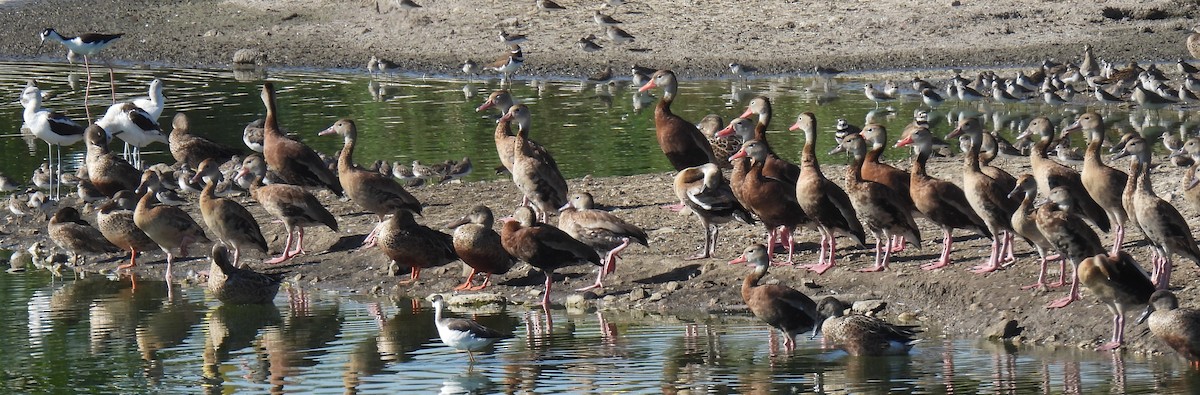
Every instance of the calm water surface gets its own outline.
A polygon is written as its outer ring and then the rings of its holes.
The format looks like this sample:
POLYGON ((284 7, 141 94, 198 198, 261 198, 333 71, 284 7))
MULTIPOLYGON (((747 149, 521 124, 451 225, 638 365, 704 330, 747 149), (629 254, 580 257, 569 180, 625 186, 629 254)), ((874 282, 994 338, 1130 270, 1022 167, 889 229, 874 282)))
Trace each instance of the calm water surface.
MULTIPOLYGON (((281 125, 317 150, 331 154, 343 145, 339 137, 315 135, 342 116, 357 120, 361 141, 354 158, 365 165, 378 160, 430 163, 470 156, 478 168, 468 179, 490 179, 498 176, 489 170, 498 165, 492 138, 496 112, 478 113, 473 110, 500 84, 494 80, 470 80, 389 75, 373 78, 361 72, 272 71, 268 77, 278 88, 281 125)), ((551 80, 517 80, 509 88, 518 100, 529 105, 533 114, 532 137, 550 148, 567 177, 625 175, 672 170, 657 145, 652 117, 655 97, 636 96, 627 79, 610 86, 565 79, 551 80)), ((752 96, 760 93, 772 98, 775 115, 770 129, 772 145, 784 158, 798 159, 803 135, 785 131, 801 111, 815 112, 820 130, 832 130, 838 117, 860 126, 868 119, 888 126, 894 140, 921 104, 914 96, 879 107, 862 96, 862 80, 848 79, 825 85, 805 76, 741 80, 682 81, 673 111, 696 123, 709 112, 721 115, 727 122, 741 113, 752 96)), ((175 112, 188 112, 194 132, 242 149, 242 127, 266 113, 259 97, 261 80, 240 81, 228 70, 116 68, 117 98, 122 101, 145 95, 150 79, 162 79, 167 102, 161 121, 166 132, 175 112)), ((0 63, 0 90, 6 98, 0 105, 0 172, 25 182, 46 156, 46 145, 22 130, 21 108, 17 99, 28 80, 37 80, 41 88, 54 94, 42 104, 84 122, 82 69, 76 64, 0 63)), ((948 104, 932 113, 936 134, 949 132, 951 122, 962 114, 983 115, 988 125, 1011 137, 1037 114, 1070 121, 1081 107, 1049 107, 1035 103, 1001 106, 948 104)), ((1117 108, 1103 108, 1105 119, 1152 136, 1195 126, 1186 114, 1169 111, 1130 114, 1117 108)), ((97 119, 111 102, 106 72, 94 72, 91 111, 97 119)), ((150 161, 174 162, 163 144, 147 146, 150 161)), ((819 151, 822 155, 832 147, 832 133, 822 133, 819 151)), ((827 163, 846 163, 844 155, 821 158, 827 163)), ((83 143, 67 149, 81 159, 83 143)), ((904 87, 915 72, 898 78, 904 87)), ((903 150, 891 150, 890 156, 907 156, 903 150)))
POLYGON ((745 316, 673 316, 639 312, 592 312, 553 310, 548 318, 540 308, 475 313, 474 317, 485 325, 516 334, 480 355, 473 368, 465 356, 439 343, 428 303, 413 311, 408 300, 381 303, 317 291, 283 290, 271 307, 222 306, 197 287, 177 287, 169 298, 164 283, 141 279, 133 289, 129 279, 114 280, 100 276, 74 280, 54 280, 40 273, 0 275, 0 314, 7 318, 0 322, 0 393, 233 393, 684 393, 813 393, 1194 393, 1199 376, 1178 358, 1153 359, 1083 351, 1049 352, 942 338, 929 332, 908 357, 853 358, 801 336, 794 354, 772 353, 772 346, 781 347, 762 325, 745 316))
MULTIPOLYGON (((767 328, 747 316, 668 316, 635 312, 545 312, 520 309, 474 315, 486 325, 515 333, 469 368, 466 358, 439 343, 429 307, 414 310, 408 301, 379 303, 342 295, 295 290, 283 294, 269 307, 222 307, 198 288, 177 288, 170 298, 162 282, 113 280, 97 276, 76 280, 54 280, 41 273, 0 275, 0 393, 222 393, 239 392, 400 393, 680 393, 828 392, 837 393, 1193 393, 1200 390, 1197 375, 1175 356, 1153 359, 1092 352, 1007 348, 928 334, 908 358, 851 358, 804 337, 793 355, 773 353, 767 328)), ((356 72, 272 71, 279 92, 281 124, 317 150, 331 153, 341 147, 341 139, 314 135, 342 116, 358 120, 362 142, 357 161, 437 162, 469 156, 477 165, 470 179, 494 179, 493 116, 474 112, 497 82, 391 76, 372 78, 356 72)), ((510 90, 534 111, 533 137, 551 148, 568 177, 636 174, 670 170, 654 139, 651 101, 637 101, 628 83, 597 87, 566 79, 517 81, 510 90)), ((883 122, 895 137, 920 103, 912 98, 879 110, 861 95, 862 80, 843 80, 826 88, 809 78, 683 81, 675 111, 694 121, 713 111, 728 119, 740 114, 753 91, 773 98, 772 144, 784 157, 798 158, 802 138, 784 131, 800 111, 815 111, 822 130, 831 130, 835 119, 883 122)), ((168 100, 164 123, 178 110, 190 113, 193 131, 240 148, 243 125, 263 115, 259 81, 237 81, 229 71, 185 69, 116 69, 119 100, 142 95, 150 79, 162 78, 168 100)), ((0 171, 24 182, 47 154, 45 144, 22 135, 18 96, 29 78, 54 95, 44 105, 82 120, 82 86, 70 87, 78 66, 0 63, 0 137, 0 171)), ((1010 136, 1036 114, 1065 120, 1078 109, 1031 105, 948 107, 934 112, 938 134, 962 114, 982 114, 990 126, 1010 136)), ((1195 128, 1186 112, 1131 113, 1104 108, 1106 120, 1151 135, 1195 128)), ((101 114, 108 99, 107 77, 97 72, 91 110, 101 114)), ((150 146, 150 161, 170 161, 164 146, 150 146)), ((828 151, 833 134, 825 133, 819 152, 828 151)), ((843 163, 844 156, 822 157, 826 163, 843 163)), ((67 151, 80 158, 82 143, 67 151)))

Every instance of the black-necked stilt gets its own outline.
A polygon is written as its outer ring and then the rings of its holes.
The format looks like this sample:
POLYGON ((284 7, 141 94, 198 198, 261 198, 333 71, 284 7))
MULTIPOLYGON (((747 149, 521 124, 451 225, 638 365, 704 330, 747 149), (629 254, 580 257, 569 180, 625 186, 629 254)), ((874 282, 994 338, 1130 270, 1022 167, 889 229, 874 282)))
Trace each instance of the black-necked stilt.
POLYGON ((475 362, 473 352, 481 350, 503 339, 512 337, 512 335, 504 333, 485 327, 470 319, 444 317, 442 316, 445 305, 445 301, 441 295, 433 295, 432 300, 435 311, 435 324, 442 342, 458 350, 467 351, 471 362, 475 362))
MULTIPOLYGON (((124 33, 109 34, 95 33, 88 33, 73 37, 65 37, 52 28, 46 28, 39 34, 43 45, 48 38, 59 42, 68 48, 71 53, 83 56, 87 81, 85 88, 84 106, 86 110, 88 96, 90 92, 90 68, 89 57, 94 56, 124 35, 124 33)), ((110 85, 113 103, 115 103, 115 83, 113 79, 113 71, 110 65, 110 85)), ((89 110, 86 115, 91 118, 89 110)))
POLYGON ((57 199, 59 195, 59 190, 53 188, 57 173, 61 173, 61 146, 76 144, 84 138, 84 128, 61 113, 42 108, 42 92, 35 86, 29 86, 23 91, 21 101, 24 107, 23 117, 26 126, 34 136, 48 143, 48 162, 57 166, 51 169, 51 194, 57 199), (57 162, 53 158, 54 146, 59 146, 57 162))
POLYGON ((140 158, 140 149, 154 142, 167 143, 167 137, 162 134, 158 122, 145 110, 129 102, 111 105, 106 113, 96 124, 104 129, 110 138, 114 136, 123 140, 126 144, 126 157, 132 155, 133 159, 128 159, 135 167, 142 169, 142 164, 140 158))
POLYGON ((144 110, 149 115, 151 119, 157 122, 160 117, 165 105, 165 97, 162 92, 162 82, 156 78, 150 82, 148 89, 148 96, 136 98, 132 102, 134 105, 144 110))

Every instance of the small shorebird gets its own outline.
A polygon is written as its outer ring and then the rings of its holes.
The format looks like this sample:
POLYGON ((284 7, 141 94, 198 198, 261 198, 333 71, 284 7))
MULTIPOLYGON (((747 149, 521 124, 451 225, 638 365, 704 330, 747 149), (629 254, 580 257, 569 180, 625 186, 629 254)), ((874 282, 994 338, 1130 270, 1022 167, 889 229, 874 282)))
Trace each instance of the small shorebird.
POLYGON ((602 14, 599 10, 595 10, 593 14, 593 18, 594 22, 600 25, 605 26, 614 26, 623 23, 609 15, 602 14))
POLYGON ((757 71, 757 69, 751 66, 738 63, 730 63, 728 66, 731 73, 736 76, 741 77, 747 74, 752 73, 757 71))
POLYGON ((838 75, 844 72, 835 68, 829 67, 815 66, 814 71, 817 76, 823 79, 828 80, 834 78, 838 75))
MULTIPOLYGON (((87 100, 90 93, 90 64, 89 57, 94 56, 124 35, 124 33, 109 34, 89 33, 74 37, 65 37, 52 28, 45 28, 40 35, 42 45, 48 39, 55 40, 67 47, 71 53, 83 56, 87 81, 85 88, 84 106, 87 117, 91 119, 90 111, 87 111, 87 100)), ((115 83, 113 79, 113 71, 110 65, 110 82, 113 102, 115 103, 115 83)))
POLYGON ((606 66, 604 69, 586 78, 588 82, 596 82, 601 83, 606 82, 612 79, 613 75, 613 71, 611 67, 606 66))
POLYGON ((1124 100, 1117 96, 1105 90, 1099 86, 1094 87, 1094 93, 1096 98, 1100 103, 1105 104, 1121 104, 1125 102, 1124 100))
POLYGON ((868 83, 864 85, 864 93, 866 98, 876 103, 876 108, 878 108, 878 105, 882 102, 894 100, 894 98, 877 89, 872 85, 872 84, 868 83))
POLYGON ((551 0, 537 0, 536 6, 539 11, 544 10, 562 10, 567 8, 551 0))
POLYGON ((473 353, 494 344, 501 339, 511 338, 512 334, 506 334, 483 326, 473 320, 462 318, 442 317, 446 302, 441 295, 433 295, 432 300, 435 311, 435 324, 440 338, 443 343, 458 350, 467 351, 471 363, 476 362, 473 353))
POLYGON ((590 36, 579 39, 576 44, 579 48, 585 52, 595 52, 599 51, 603 49, 603 47, 597 44, 592 40, 595 36, 590 36))
POLYGON ((501 57, 486 67, 486 69, 498 72, 503 75, 502 82, 509 80, 510 75, 520 68, 523 62, 523 55, 521 47, 517 45, 511 45, 509 53, 501 57))
POLYGON ((635 37, 629 33, 618 27, 614 26, 608 26, 606 29, 606 33, 609 39, 616 44, 621 44, 634 41, 635 37))
POLYGON ((473 60, 468 59, 463 62, 461 66, 462 71, 464 74, 473 75, 478 74, 481 69, 480 65, 473 60))
POLYGON ((941 105, 945 100, 944 98, 931 88, 925 88, 920 91, 921 93, 923 103, 930 107, 931 109, 935 109, 941 105))
POLYGON ((499 36, 500 40, 506 45, 510 46, 520 44, 525 42, 528 40, 526 35, 518 34, 509 34, 503 30, 499 30, 499 36))
POLYGON ((1181 74, 1188 75, 1200 72, 1200 69, 1184 60, 1185 59, 1180 58, 1177 62, 1178 69, 1181 74))
POLYGON ((409 12, 413 9, 422 8, 422 6, 416 3, 412 0, 398 0, 395 2, 397 7, 405 11, 405 16, 407 16, 409 12))

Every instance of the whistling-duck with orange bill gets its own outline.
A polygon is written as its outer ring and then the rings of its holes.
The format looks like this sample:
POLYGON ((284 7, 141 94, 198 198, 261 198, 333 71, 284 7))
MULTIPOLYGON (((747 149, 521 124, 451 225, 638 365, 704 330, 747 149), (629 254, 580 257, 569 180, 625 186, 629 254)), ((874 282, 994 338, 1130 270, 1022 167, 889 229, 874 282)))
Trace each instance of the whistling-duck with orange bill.
POLYGON ((387 215, 402 209, 421 214, 422 204, 390 176, 361 168, 354 163, 353 155, 357 140, 357 129, 354 121, 343 117, 328 128, 318 133, 320 135, 338 134, 344 137, 344 145, 337 160, 338 179, 343 190, 349 198, 361 207, 375 214, 380 220, 364 240, 362 248, 368 248, 374 245, 376 235, 387 215))
POLYGON ((1114 240, 1110 252, 1115 253, 1121 249, 1125 236, 1125 225, 1129 217, 1122 202, 1124 188, 1128 181, 1128 175, 1103 163, 1100 150, 1104 143, 1106 127, 1100 114, 1093 112, 1088 112, 1077 117, 1074 123, 1061 131, 1064 136, 1072 132, 1081 130, 1086 136, 1088 143, 1085 153, 1083 166, 1080 175, 1082 183, 1090 197, 1102 207, 1106 213, 1110 223, 1115 229, 1114 240))
POLYGON ((1055 249, 1037 227, 1036 220, 1034 216, 1034 201, 1037 195, 1037 186, 1036 181, 1031 174, 1024 174, 1017 178, 1017 185, 1009 194, 1010 198, 1020 194, 1024 197, 1017 209, 1012 216, 1010 222, 1014 232, 1032 244, 1039 254, 1039 273, 1037 282, 1031 285, 1022 287, 1024 289, 1055 287, 1065 285, 1066 260, 1059 254, 1049 255, 1055 249), (1059 271, 1059 280, 1052 284, 1046 284, 1045 279, 1049 260, 1058 260, 1060 264, 1059 271))
POLYGON ((276 96, 272 83, 268 82, 263 85, 262 98, 267 111, 264 127, 263 157, 270 170, 274 172, 285 181, 290 184, 304 186, 312 185, 328 188, 336 195, 342 196, 343 190, 336 176, 313 150, 301 142, 287 138, 279 128, 277 119, 276 96))
POLYGON ((138 228, 153 240, 167 256, 167 267, 165 271, 165 281, 170 282, 172 278, 171 268, 174 258, 173 249, 177 249, 181 255, 187 256, 187 247, 194 242, 206 243, 210 241, 198 223, 179 207, 157 204, 156 196, 161 184, 158 173, 153 170, 146 170, 143 175, 141 184, 136 192, 143 194, 134 211, 134 221, 138 228))
POLYGON ((418 281, 421 269, 442 266, 459 259, 454 248, 452 236, 417 223, 411 211, 402 209, 396 211, 388 221, 379 229, 378 246, 390 260, 388 274, 396 275, 399 266, 406 266, 410 268, 410 278, 399 283, 408 284, 418 281))
POLYGON ((487 287, 493 274, 505 274, 515 263, 514 258, 504 249, 500 234, 492 229, 494 218, 491 209, 484 205, 477 205, 463 217, 446 226, 455 230, 452 235, 454 249, 459 258, 472 269, 465 282, 454 289, 459 290, 481 290, 487 287), (484 282, 480 286, 475 286, 471 283, 478 272, 486 275, 484 282))
POLYGON ((216 185, 223 181, 223 176, 216 161, 210 158, 201 162, 193 181, 197 182, 203 180, 206 184, 200 195, 199 203, 202 217, 208 228, 222 244, 233 248, 233 265, 240 265, 240 251, 242 247, 251 247, 267 254, 268 246, 257 221, 247 209, 235 200, 216 196, 216 185))
MULTIPOLYGON (((554 212, 567 202, 568 186, 555 161, 546 153, 538 153, 528 141, 528 130, 519 130, 512 145, 513 153, 513 166, 511 170, 513 181, 537 213, 540 221, 545 221, 550 212, 554 212)), ((499 122, 506 123, 515 118, 523 126, 528 124, 529 114, 528 108, 523 105, 514 105, 499 122)))
POLYGON ((1086 224, 1079 214, 1075 196, 1068 187, 1056 187, 1048 192, 1048 201, 1040 206, 1034 213, 1035 222, 1038 229, 1063 257, 1069 260, 1073 272, 1071 287, 1068 296, 1055 300, 1048 304, 1046 308, 1062 308, 1080 298, 1078 266, 1083 260, 1096 255, 1103 254, 1105 250, 1098 236, 1092 228, 1086 224))
MULTIPOLYGON (((810 224, 811 220, 805 213, 796 200, 796 187, 795 182, 771 176, 766 173, 764 167, 769 153, 766 145, 756 140, 750 140, 743 143, 742 149, 730 159, 735 163, 735 177, 739 167, 746 166, 745 175, 739 177, 742 179, 738 189, 740 193, 739 199, 746 208, 759 217, 768 231, 766 239, 768 256, 772 253, 773 242, 777 239, 777 232, 781 231, 788 236, 784 240, 790 240, 790 235, 796 226, 810 224), (735 160, 744 157, 749 157, 748 165, 738 164, 735 160)), ((789 242, 787 264, 791 264, 794 251, 794 243, 789 242)))
MULTIPOLYGON (((892 166, 882 161, 883 154, 888 145, 887 130, 882 124, 870 123, 863 127, 860 134, 870 145, 862 165, 862 180, 879 183, 895 191, 900 206, 908 211, 915 219, 924 215, 917 209, 910 194, 910 174, 906 171, 892 166)), ((905 249, 906 242, 901 235, 894 235, 889 246, 892 252, 899 252, 905 249)))
POLYGON ((1007 196, 1014 186, 1006 187, 982 171, 979 156, 984 134, 982 122, 978 117, 967 117, 960 120, 956 129, 946 137, 953 138, 959 135, 967 136, 970 140, 968 151, 964 154, 963 190, 973 210, 984 222, 994 236, 989 257, 983 264, 972 269, 977 273, 987 273, 999 269, 1007 244, 1011 243, 1013 230, 1011 224, 1012 216, 1020 204, 1007 196))
POLYGON ((932 263, 921 267, 926 270, 932 270, 944 267, 951 263, 950 256, 952 240, 952 230, 956 228, 969 229, 988 238, 994 237, 983 221, 972 209, 962 189, 954 184, 928 175, 926 171, 926 163, 932 154, 933 146, 932 133, 927 129, 921 128, 896 143, 897 147, 913 145, 918 156, 913 162, 910 174, 910 195, 914 200, 915 207, 928 219, 941 227, 943 231, 943 246, 939 259, 932 263))
POLYGON ((858 134, 848 134, 842 138, 841 146, 852 155, 853 161, 847 168, 846 191, 857 213, 876 239, 874 267, 859 269, 860 272, 873 272, 886 270, 892 249, 890 241, 895 236, 912 243, 916 248, 920 248, 921 241, 919 230, 909 210, 903 207, 897 192, 882 184, 866 180, 862 176, 862 167, 867 154, 866 141, 858 134))
POLYGON ((1103 232, 1108 232, 1110 228, 1108 217, 1103 208, 1088 193, 1082 182, 1080 174, 1072 169, 1048 158, 1047 151, 1052 144, 1054 135, 1053 131, 1054 127, 1050 120, 1045 117, 1037 117, 1030 122, 1026 129, 1018 138, 1029 137, 1037 139, 1029 155, 1033 175, 1037 181, 1039 190, 1049 191, 1053 188, 1061 186, 1068 188, 1070 192, 1078 197, 1078 207, 1085 219, 1092 223, 1103 232))
POLYGON ((1151 147, 1146 139, 1134 138, 1127 142, 1121 152, 1116 155, 1114 159, 1132 155, 1130 175, 1127 182, 1124 206, 1132 213, 1131 217, 1137 222, 1146 238, 1152 244, 1153 282, 1161 289, 1168 289, 1173 264, 1171 259, 1175 254, 1189 259, 1200 267, 1200 249, 1197 245, 1188 223, 1174 206, 1157 196, 1151 184, 1149 168, 1151 163, 1151 147))
POLYGON ((620 253, 633 241, 648 247, 648 236, 642 229, 629 223, 609 212, 595 209, 592 195, 587 192, 572 194, 567 204, 560 208, 559 227, 574 238, 595 249, 599 252, 605 252, 604 260, 594 285, 577 290, 582 291, 603 287, 602 280, 605 275, 615 272, 615 266, 620 253))
POLYGON ((1114 315, 1114 326, 1111 340, 1097 348, 1102 351, 1113 350, 1122 346, 1124 338, 1125 312, 1130 307, 1147 304, 1155 291, 1155 287, 1147 274, 1129 254, 1119 250, 1116 254, 1106 253, 1087 258, 1080 263, 1078 269, 1078 281, 1082 283, 1105 304, 1114 315))
POLYGON ((676 170, 681 170, 688 167, 697 166, 715 161, 711 146, 694 124, 683 119, 671 111, 671 106, 676 96, 678 87, 676 76, 671 70, 659 70, 650 77, 650 81, 638 89, 640 93, 655 88, 660 88, 664 91, 662 96, 655 108, 654 117, 657 139, 662 151, 676 170))
POLYGON ((788 286, 779 284, 759 284, 770 266, 770 255, 766 247, 759 243, 746 248, 740 257, 729 262, 730 264, 749 263, 753 270, 745 276, 741 289, 742 298, 753 314, 770 326, 781 331, 785 336, 784 346, 789 352, 795 348, 795 336, 812 330, 817 321, 816 303, 802 293, 788 286))
POLYGON ((860 246, 865 245, 865 233, 857 213, 846 192, 823 175, 816 157, 816 123, 815 114, 807 111, 798 116, 796 121, 788 130, 802 130, 805 136, 805 144, 803 149, 801 165, 802 171, 797 182, 795 191, 797 201, 807 216, 815 222, 821 235, 818 263, 804 266, 810 270, 822 274, 835 265, 836 237, 839 233, 849 237, 860 246))
POLYGON ((502 243, 506 251, 515 258, 541 270, 545 276, 545 288, 541 304, 548 307, 554 270, 583 262, 591 262, 597 265, 603 264, 601 258, 594 249, 573 238, 568 234, 551 225, 538 222, 532 208, 521 206, 515 211, 512 217, 507 219, 502 229, 501 235, 502 243))
MULTIPOLYGON (((338 229, 337 219, 320 203, 318 199, 302 187, 286 184, 279 184, 263 185, 261 175, 251 185, 250 192, 254 200, 260 203, 265 211, 284 223, 285 231, 287 235, 284 247, 280 256, 264 261, 264 263, 275 264, 283 262, 305 252, 303 248, 304 230, 305 226, 323 224, 336 233, 338 229), (293 236, 296 236, 295 250, 291 249, 293 244, 293 236)), ((242 173, 248 172, 248 168, 243 168, 242 173)))
POLYGON ((698 217, 705 232, 705 243, 701 252, 696 255, 685 258, 685 261, 712 257, 715 252, 718 229, 717 225, 736 219, 751 225, 755 222, 749 211, 744 208, 734 195, 729 184, 724 178, 720 169, 714 164, 706 164, 701 166, 685 168, 674 176, 674 190, 681 203, 692 211, 698 217))

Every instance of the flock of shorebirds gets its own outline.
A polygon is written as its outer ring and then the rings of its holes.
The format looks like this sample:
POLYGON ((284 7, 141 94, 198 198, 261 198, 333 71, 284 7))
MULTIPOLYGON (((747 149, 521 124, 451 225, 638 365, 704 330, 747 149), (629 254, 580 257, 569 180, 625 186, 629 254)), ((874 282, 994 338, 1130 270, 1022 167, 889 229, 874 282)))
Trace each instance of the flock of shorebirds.
MULTIPOLYGON (((1187 221, 1169 202, 1158 197, 1151 186, 1152 142, 1133 132, 1112 145, 1117 158, 1130 157, 1127 173, 1104 163, 1100 150, 1106 143, 1107 127, 1099 112, 1086 112, 1060 131, 1047 117, 1033 118, 1023 132, 1034 141, 1028 152, 1031 173, 1017 176, 990 164, 1007 142, 984 129, 981 118, 963 117, 948 138, 960 137, 966 149, 961 183, 931 177, 925 169, 937 140, 922 117, 907 126, 894 146, 911 146, 917 154, 908 171, 879 160, 890 141, 883 124, 839 125, 838 146, 854 158, 840 184, 823 174, 816 158, 817 122, 814 113, 801 113, 789 129, 802 131, 806 142, 798 166, 775 155, 766 139, 772 115, 770 98, 755 96, 741 115, 727 125, 713 116, 696 125, 671 112, 679 82, 671 70, 658 70, 640 80, 639 92, 662 90, 653 115, 659 145, 673 167, 677 208, 693 211, 705 229, 705 244, 693 259, 712 258, 720 224, 734 220, 765 225, 766 242, 748 247, 736 261, 753 265, 742 286, 742 295, 753 314, 786 334, 785 346, 794 348, 794 336, 815 328, 851 353, 872 355, 906 352, 918 330, 866 316, 844 314, 845 306, 833 298, 816 302, 784 284, 761 285, 777 244, 787 246, 786 264, 792 264, 795 227, 815 228, 821 236, 817 263, 802 267, 823 274, 836 264, 838 236, 865 246, 868 232, 875 238, 875 263, 859 271, 887 271, 890 255, 923 240, 915 219, 924 218, 944 231, 940 258, 922 268, 932 270, 950 265, 952 230, 965 229, 993 240, 989 259, 972 270, 987 273, 1014 264, 1013 243, 1018 236, 1037 249, 1041 270, 1034 287, 1071 286, 1070 294, 1046 306, 1059 309, 1078 299, 1084 284, 1115 313, 1113 336, 1101 349, 1114 349, 1122 345, 1125 309, 1147 303, 1151 330, 1170 344, 1193 361, 1200 359, 1200 311, 1181 308, 1168 287, 1176 254, 1200 264, 1200 253, 1187 221), (1088 141, 1081 172, 1057 162, 1046 154, 1056 141, 1079 131, 1088 141), (1151 246, 1152 272, 1148 275, 1125 249, 1125 229, 1132 224, 1151 246), (1047 264, 1060 261, 1060 279, 1047 283, 1047 264), (1107 249, 1096 230, 1114 233, 1107 249), (1067 262, 1075 274, 1065 279, 1067 262), (1040 192, 1047 201, 1035 204, 1040 192)), ((263 262, 276 265, 303 253, 304 228, 321 225, 337 232, 339 223, 310 188, 325 189, 378 216, 378 223, 366 237, 362 248, 378 247, 395 265, 411 268, 409 282, 418 280, 420 270, 460 260, 474 269, 457 291, 487 288, 492 274, 503 274, 522 261, 545 273, 542 305, 549 305, 554 270, 588 261, 601 267, 595 283, 583 290, 603 287, 603 276, 614 271, 619 254, 632 243, 649 245, 647 233, 612 213, 595 208, 591 194, 571 193, 548 148, 529 138, 531 110, 503 90, 493 92, 477 110, 498 109, 502 112, 493 135, 498 155, 525 200, 496 232, 492 210, 481 204, 454 223, 451 235, 416 222, 424 206, 389 171, 358 166, 353 157, 358 131, 352 119, 341 119, 319 134, 340 134, 345 144, 332 163, 279 128, 273 83, 261 86, 266 118, 246 128, 246 146, 262 154, 237 158, 239 151, 190 133, 186 114, 176 114, 168 136, 156 124, 165 106, 161 82, 154 81, 148 99, 113 103, 101 119, 84 127, 42 106, 42 92, 32 83, 21 93, 26 128, 53 148, 86 140, 87 154, 73 181, 78 189, 74 206, 97 206, 95 228, 61 195, 62 163, 46 162, 50 197, 28 202, 10 197, 10 211, 24 213, 30 205, 46 210, 58 207, 47 223, 50 240, 75 255, 128 251, 131 268, 140 252, 160 248, 166 255, 168 283, 176 253, 187 256, 187 247, 215 239, 208 286, 224 303, 271 303, 283 275, 256 273, 240 258, 243 247, 267 253, 268 246, 255 217, 233 195, 243 187, 264 211, 284 225, 288 235, 279 255, 263 262), (176 165, 141 163, 139 149, 154 142, 167 142, 176 165), (197 194, 203 226, 178 205, 192 204, 172 191, 188 189, 197 194), (127 142, 125 156, 108 149, 113 136, 127 142), (558 215, 558 227, 545 222, 550 215, 558 215)), ((1130 100, 1147 109, 1161 108, 1155 97, 1166 100, 1165 85, 1150 68, 1112 69, 1096 66, 1089 47, 1080 66, 1046 63, 1037 72, 1008 80, 987 72, 972 80, 956 77, 945 88, 959 101, 973 101, 980 90, 992 90, 992 101, 1005 102, 1015 87, 1040 86, 1043 94, 1072 91, 1075 81, 1087 81, 1090 89, 1114 94, 1128 85, 1130 100)), ((474 350, 503 336, 468 320, 442 319, 439 298, 437 323, 444 341, 461 349, 474 350)), ((47 28, 42 37, 59 41, 76 53, 92 56, 121 35, 65 37, 47 28)), ((1200 138, 1190 138, 1170 154, 1192 159, 1183 196, 1200 208, 1196 171, 1200 163, 1200 138)), ((933 85, 913 84, 929 108, 943 104, 933 85)), ((889 95, 866 85, 865 96, 880 103, 889 95)), ((1193 75, 1180 62, 1185 92, 1193 75)), ((818 68, 824 78, 837 72, 818 68)))

